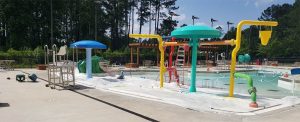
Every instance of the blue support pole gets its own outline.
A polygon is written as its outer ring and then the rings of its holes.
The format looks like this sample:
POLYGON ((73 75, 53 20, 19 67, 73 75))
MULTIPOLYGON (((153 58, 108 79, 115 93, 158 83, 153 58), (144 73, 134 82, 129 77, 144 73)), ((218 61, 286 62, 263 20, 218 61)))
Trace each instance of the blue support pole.
POLYGON ((92 78, 92 67, 91 56, 92 48, 86 48, 86 71, 87 79, 92 78))

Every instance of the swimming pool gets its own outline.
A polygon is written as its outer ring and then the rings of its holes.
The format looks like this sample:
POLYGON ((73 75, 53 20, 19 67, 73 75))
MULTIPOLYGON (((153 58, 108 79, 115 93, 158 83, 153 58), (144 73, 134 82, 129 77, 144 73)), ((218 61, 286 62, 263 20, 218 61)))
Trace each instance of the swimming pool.
MULTIPOLYGON (((275 72, 267 71, 252 71, 250 72, 244 72, 242 73, 250 75, 253 79, 253 84, 257 89, 257 93, 258 97, 261 96, 275 98, 281 98, 287 96, 291 96, 293 95, 291 91, 289 90, 278 87, 278 80, 281 75, 275 72)), ((229 83, 229 73, 197 73, 196 79, 196 83, 197 87, 204 88, 218 89, 219 90, 228 91, 229 83)), ((235 79, 235 83, 234 92, 237 93, 248 94, 247 81, 243 79, 238 78, 235 79)), ((157 72, 133 72, 131 73, 127 72, 126 75, 131 75, 137 77, 148 79, 151 79, 159 81, 159 77, 158 79, 159 73, 157 72)), ((185 84, 189 85, 190 79, 190 73, 188 72, 184 72, 184 83, 185 84)), ((169 81, 168 73, 165 73, 164 78, 165 76, 165 82, 169 81)), ((298 91, 297 91, 293 94, 296 96, 300 96, 300 92, 298 91)), ((181 81, 183 80, 181 76, 181 81)), ((182 76, 182 73, 179 75, 182 76)))

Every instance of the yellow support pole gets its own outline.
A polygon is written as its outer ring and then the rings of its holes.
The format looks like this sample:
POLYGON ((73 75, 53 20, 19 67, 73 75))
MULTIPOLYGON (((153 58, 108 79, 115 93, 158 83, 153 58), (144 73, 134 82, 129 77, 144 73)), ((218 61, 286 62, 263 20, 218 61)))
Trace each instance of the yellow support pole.
POLYGON ((236 64, 236 56, 240 48, 241 40, 241 35, 242 27, 245 25, 250 25, 267 26, 277 26, 278 24, 278 22, 270 21, 256 21, 248 20, 244 20, 242 21, 238 24, 237 29, 235 45, 236 45, 233 51, 232 52, 231 60, 230 73, 230 82, 229 93, 229 97, 233 97, 234 95, 234 76, 236 64))
POLYGON ((158 44, 159 48, 160 52, 161 52, 160 61, 160 88, 164 87, 163 86, 163 84, 164 80, 163 75, 166 71, 166 67, 164 65, 164 54, 163 41, 162 37, 158 35, 150 34, 129 34, 129 37, 134 38, 154 38, 158 40, 159 46, 158 44))

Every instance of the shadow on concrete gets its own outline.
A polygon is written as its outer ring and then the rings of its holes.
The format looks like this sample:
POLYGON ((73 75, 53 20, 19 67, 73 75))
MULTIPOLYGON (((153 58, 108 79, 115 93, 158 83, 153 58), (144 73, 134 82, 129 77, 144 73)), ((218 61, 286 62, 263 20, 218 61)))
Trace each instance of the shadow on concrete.
MULTIPOLYGON (((120 106, 114 104, 100 99, 83 93, 78 91, 81 91, 79 90, 89 89, 93 89, 95 88, 87 87, 82 85, 76 84, 75 86, 73 85, 63 88, 62 90, 69 90, 73 92, 83 96, 94 100, 105 104, 118 109, 131 114, 142 118, 148 121, 154 122, 158 122, 159 121, 154 119, 141 114, 130 110, 120 106)), ((39 79, 48 83, 49 83, 49 81, 45 79, 38 77, 38 79, 39 79)), ((23 73, 28 74, 30 73, 23 72, 23 73)), ((61 87, 63 86, 57 85, 61 87)), ((112 82, 114 82, 113 80, 112 82)))
POLYGON ((23 81, 18 81, 16 82, 23 83, 37 83, 41 81, 34 81, 34 82, 30 80, 27 80, 23 81))
MULTIPOLYGON (((234 98, 248 99, 249 99, 252 97, 238 94, 236 94, 235 93, 234 98)), ((228 93, 224 93, 220 94, 215 94, 218 96, 224 97, 228 97, 228 93)))
POLYGON ((7 103, 0 103, 0 107, 8 107, 11 106, 7 103))
POLYGON ((142 118, 148 121, 154 122, 158 122, 159 121, 154 119, 141 114, 130 110, 120 106, 114 104, 100 99, 86 94, 79 92, 80 91, 70 89, 70 91, 74 91, 73 92, 81 95, 86 97, 97 101, 105 104, 118 109, 123 111, 134 115, 142 118))
POLYGON ((68 87, 70 87, 70 89, 80 90, 93 89, 94 89, 94 88, 81 85, 77 84, 74 86, 73 85, 68 87))

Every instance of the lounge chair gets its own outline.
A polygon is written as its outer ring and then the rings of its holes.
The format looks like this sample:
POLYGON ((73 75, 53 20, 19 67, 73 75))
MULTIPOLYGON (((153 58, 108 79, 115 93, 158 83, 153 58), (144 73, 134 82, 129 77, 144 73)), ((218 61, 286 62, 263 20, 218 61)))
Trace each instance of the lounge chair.
POLYGON ((143 64, 145 67, 150 67, 154 65, 153 62, 154 61, 149 60, 145 60, 144 59, 143 64))
POLYGON ((114 76, 118 70, 116 69, 110 68, 109 65, 109 61, 100 61, 99 63, 99 67, 105 72, 112 76, 114 76))
POLYGON ((300 62, 293 62, 295 63, 291 66, 296 67, 300 67, 300 62))
POLYGON ((61 62, 61 57, 65 58, 63 59, 66 60, 65 54, 66 56, 67 53, 67 46, 65 45, 63 46, 61 46, 58 53, 55 55, 58 56, 58 57, 61 62))

